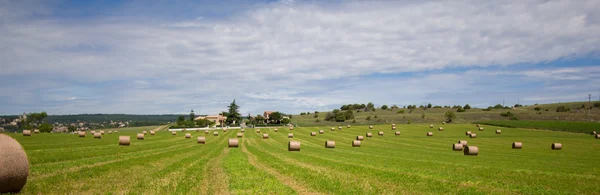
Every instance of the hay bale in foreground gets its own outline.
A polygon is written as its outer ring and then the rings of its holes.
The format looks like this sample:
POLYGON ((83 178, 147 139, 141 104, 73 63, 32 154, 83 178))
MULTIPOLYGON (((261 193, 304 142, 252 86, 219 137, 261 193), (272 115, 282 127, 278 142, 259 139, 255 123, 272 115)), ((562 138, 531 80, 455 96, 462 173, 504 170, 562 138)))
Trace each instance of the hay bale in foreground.
POLYGON ((191 134, 190 133, 186 133, 185 136, 186 139, 190 139, 191 138, 191 134))
POLYGON ((31 130, 23 130, 22 132, 23 136, 31 136, 31 130))
POLYGON ((471 134, 473 132, 469 131, 466 131, 465 135, 467 135, 467 136, 471 134))
POLYGON ((458 143, 464 145, 462 146, 467 146, 468 144, 466 140, 459 140, 458 143))
POLYGON ((478 136, 474 133, 472 133, 468 136, 471 138, 475 138, 478 136))
POLYGON ((23 187, 26 184, 29 173, 29 162, 26 154, 21 144, 11 137, 0 133, 0 193, 19 192, 23 187))
POLYGON ((383 131, 379 131, 378 134, 379 136, 383 136, 384 134, 384 132, 383 131))
POLYGON ((433 133, 431 132, 427 132, 427 136, 433 136, 433 133))
POLYGON ((239 138, 243 137, 243 133, 237 133, 236 137, 237 136, 239 138))
POLYGON ((293 133, 288 133, 288 138, 293 138, 293 133))
POLYGON ((501 134, 501 130, 496 130, 495 133, 497 134, 501 134))
POLYGON ((311 132, 311 136, 316 136, 316 132, 311 132))
POLYGON ((112 134, 113 132, 112 131, 108 131, 108 134, 112 134))
POLYGON ((319 130, 319 134, 324 134, 324 130, 319 130))
POLYGON ((476 146, 468 146, 464 147, 464 155, 468 155, 477 156, 478 154, 478 147, 476 146))
POLYGON ((462 144, 458 143, 454 144, 453 145, 453 150, 456 151, 462 151, 464 146, 462 144))
POLYGON ((400 131, 396 131, 395 134, 396 135, 400 135, 402 133, 400 131))
POLYGON ((361 141, 365 139, 364 138, 363 136, 357 136, 356 139, 357 140, 361 141))
POLYGON ((175 135, 178 133, 175 131, 174 131, 170 134, 175 135))
POLYGON ((155 135, 157 133, 154 131, 150 131, 150 135, 155 135))
POLYGON ((203 136, 199 136, 197 139, 197 143, 201 144, 205 144, 206 142, 206 138, 203 136))
POLYGON ((295 127, 291 126, 290 125, 289 130, 293 130, 294 128, 295 127))
POLYGON ((39 134, 40 132, 40 130, 39 129, 35 129, 33 132, 35 133, 33 134, 39 134))
POLYGON ((300 149, 301 143, 298 141, 290 141, 288 144, 288 151, 300 151, 300 149))
POLYGON ((119 136, 119 145, 125 146, 129 146, 131 142, 130 141, 130 136, 119 136))
POLYGON ((444 122, 443 120, 442 124, 446 124, 445 120, 444 122))
POLYGON ((372 137, 372 133, 366 133, 366 137, 372 137))
POLYGON ((78 134, 79 137, 86 137, 86 132, 84 131, 79 131, 78 134))
POLYGON ((94 133, 94 139, 101 139, 102 138, 102 134, 100 133, 94 133))
POLYGON ((144 134, 142 133, 138 133, 137 136, 137 140, 144 140, 144 134))
POLYGON ((214 132, 213 133, 214 136, 218 136, 219 133, 216 131, 214 132))
POLYGON ((360 147, 361 145, 361 141, 359 140, 353 140, 352 143, 352 147, 360 147))
POLYGON ((325 148, 335 148, 335 141, 326 141, 325 144, 325 148))
POLYGON ((553 143, 551 146, 552 150, 561 150, 562 148, 562 144, 560 143, 553 143))
POLYGON ((338 130, 339 128, 341 131, 342 127, 343 126, 338 126, 338 130))
POLYGON ((438 131, 443 131, 444 130, 443 127, 438 127, 438 131))
POLYGON ((515 149, 522 149, 522 144, 523 146, 522 142, 513 142, 512 144, 512 148, 515 149))
POLYGON ((267 134, 263 134, 262 138, 263 136, 263 139, 268 139, 269 137, 269 135, 267 134))
POLYGON ((233 147, 237 148, 239 144, 239 143, 237 138, 230 138, 228 141, 228 145, 230 148, 233 147))

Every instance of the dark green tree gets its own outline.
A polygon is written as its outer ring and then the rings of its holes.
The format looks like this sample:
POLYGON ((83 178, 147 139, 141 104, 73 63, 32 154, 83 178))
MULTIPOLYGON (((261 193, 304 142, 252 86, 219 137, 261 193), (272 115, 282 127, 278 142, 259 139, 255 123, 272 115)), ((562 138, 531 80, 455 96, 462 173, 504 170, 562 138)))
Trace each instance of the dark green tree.
POLYGON ((52 131, 53 130, 53 126, 51 124, 47 123, 43 123, 37 128, 41 131, 39 132, 46 132, 48 133, 52 131))
POLYGON ((283 115, 279 112, 274 112, 269 115, 269 120, 271 123, 280 124, 283 117, 283 115))
POLYGON ((463 108, 466 110, 471 109, 471 106, 468 104, 466 104, 463 108))
POLYGON ((457 116, 453 113, 455 112, 449 111, 448 110, 445 114, 446 121, 447 123, 451 123, 456 117, 457 116))
POLYGON ((234 121, 236 121, 236 124, 239 124, 241 118, 241 114, 239 113, 239 109, 240 107, 236 104, 235 99, 234 99, 232 103, 228 106, 228 115, 224 115, 227 116, 226 123, 227 125, 233 124, 234 121))
POLYGON ((427 106, 427 108, 432 108, 432 104, 430 102, 427 106))
POLYGON ((193 110, 194 109, 192 109, 189 115, 189 120, 191 121, 195 121, 193 120, 197 117, 195 117, 195 114, 193 110))
POLYGON ((387 110, 388 108, 388 106, 386 105, 384 105, 382 106, 381 107, 382 110, 387 110))
POLYGON ((74 132, 78 129, 74 126, 70 126, 72 125, 68 126, 68 131, 70 132, 74 132))

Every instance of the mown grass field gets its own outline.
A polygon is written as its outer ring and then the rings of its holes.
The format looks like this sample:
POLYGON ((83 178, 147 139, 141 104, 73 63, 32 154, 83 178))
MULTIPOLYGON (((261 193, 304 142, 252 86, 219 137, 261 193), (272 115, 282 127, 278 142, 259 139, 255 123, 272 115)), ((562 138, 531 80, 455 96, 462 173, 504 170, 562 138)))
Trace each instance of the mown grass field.
POLYGON ((593 131, 600 131, 600 123, 596 122, 585 122, 563 121, 533 121, 511 120, 507 120, 503 121, 483 121, 478 123, 483 124, 505 127, 517 128, 529 128, 546 130, 561 131, 573 132, 582 133, 589 133, 593 131))
POLYGON ((30 173, 28 181, 21 193, 26 194, 597 194, 600 190, 600 154, 600 139, 595 139, 590 135, 577 133, 527 130, 515 128, 502 128, 502 135, 494 134, 496 127, 486 126, 484 131, 477 131, 473 124, 443 125, 444 131, 429 128, 427 124, 398 125, 397 129, 402 135, 396 136, 389 125, 380 125, 371 130, 366 126, 355 126, 334 131, 327 127, 300 127, 291 131, 286 128, 279 128, 279 132, 263 128, 261 132, 269 134, 270 139, 264 139, 252 129, 247 129, 238 148, 227 148, 227 139, 235 137, 239 130, 231 130, 218 136, 193 131, 193 139, 185 139, 183 131, 174 136, 170 132, 160 131, 154 136, 147 134, 145 140, 134 140, 137 132, 158 128, 152 127, 129 129, 120 129, 118 134, 105 134, 102 139, 94 139, 89 135, 83 139, 71 134, 36 134, 27 138, 19 134, 9 134, 24 146, 30 162, 30 173), (469 145, 479 146, 479 156, 464 156, 462 152, 452 151, 450 146, 459 140, 467 140, 469 145), (374 133, 372 138, 365 138, 361 147, 351 147, 351 140, 368 132, 374 133), (289 140, 301 141, 300 152, 288 152, 287 147, 289 140), (131 146, 118 146, 119 135, 132 135, 131 146), (326 140, 336 141, 336 149, 323 148, 326 140), (510 149, 513 141, 523 142, 523 150, 510 149), (563 150, 551 150, 550 146, 555 141, 563 144, 563 150), (196 136, 207 136, 207 144, 196 144, 196 136), (464 133, 469 130, 477 134, 477 138, 467 138, 464 133), (313 137, 309 133, 321 129, 326 132, 313 137), (434 132, 433 138, 425 136, 428 131, 434 132), (294 138, 286 138, 289 132, 294 133, 294 138), (378 136, 377 131, 383 131, 385 136, 378 136))

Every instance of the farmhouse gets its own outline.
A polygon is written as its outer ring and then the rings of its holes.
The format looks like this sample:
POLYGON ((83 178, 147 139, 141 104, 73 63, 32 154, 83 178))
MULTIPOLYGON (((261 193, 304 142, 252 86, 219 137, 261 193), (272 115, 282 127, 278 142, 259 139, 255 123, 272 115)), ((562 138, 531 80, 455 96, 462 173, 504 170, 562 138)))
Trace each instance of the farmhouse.
POLYGON ((201 120, 205 119, 212 122, 215 122, 215 125, 219 125, 227 119, 227 117, 220 115, 208 115, 206 116, 200 116, 193 119, 196 120, 201 120))

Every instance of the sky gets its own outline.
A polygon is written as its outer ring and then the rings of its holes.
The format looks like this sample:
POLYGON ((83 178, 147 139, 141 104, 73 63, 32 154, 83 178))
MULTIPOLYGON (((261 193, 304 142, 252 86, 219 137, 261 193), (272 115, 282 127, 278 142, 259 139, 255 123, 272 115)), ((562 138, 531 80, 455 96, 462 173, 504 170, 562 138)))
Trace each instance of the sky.
POLYGON ((590 93, 594 101, 600 98, 600 11, 600 0, 559 1, 305 1, 191 1, 103 0, 91 1, 31 0, 0 0, 0 115, 45 111, 52 114, 113 113, 138 114, 184 114, 192 109, 198 114, 215 114, 226 110, 228 105, 235 99, 243 115, 255 115, 269 109, 291 114, 335 109, 344 104, 373 102, 377 105, 465 105, 484 107, 504 103, 508 105, 576 101, 587 101, 590 93))

